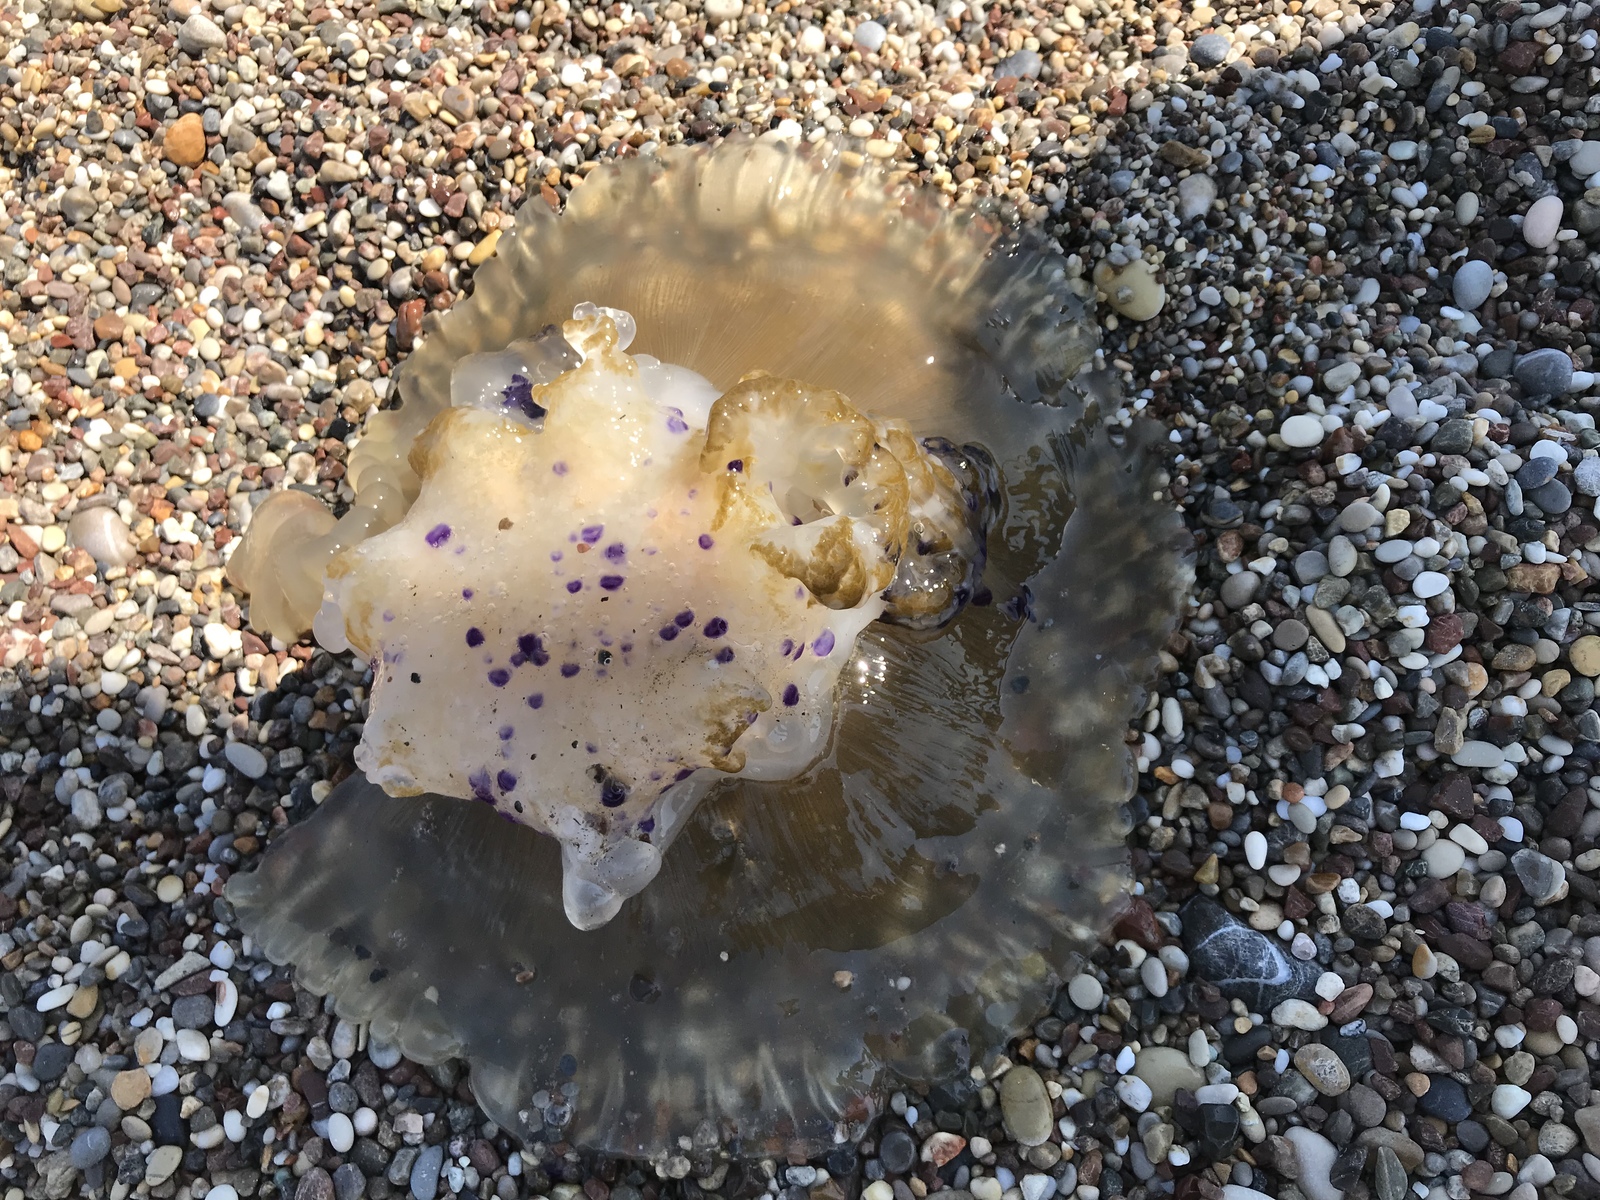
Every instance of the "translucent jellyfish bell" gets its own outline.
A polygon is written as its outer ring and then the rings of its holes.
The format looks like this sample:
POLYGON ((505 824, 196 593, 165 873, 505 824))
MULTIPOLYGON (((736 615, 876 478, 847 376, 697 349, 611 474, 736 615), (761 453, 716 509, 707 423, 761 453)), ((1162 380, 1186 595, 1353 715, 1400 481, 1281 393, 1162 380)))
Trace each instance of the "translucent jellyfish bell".
MULTIPOLYGON (((505 808, 429 794, 392 797, 358 774, 339 785, 314 816, 278 837, 258 870, 228 883, 239 920, 274 961, 295 963, 301 981, 419 1061, 465 1056, 475 1096, 495 1121, 516 1134, 641 1156, 666 1153, 705 1122, 738 1154, 815 1150, 872 1113, 888 1069, 922 1079, 953 1076, 1034 1020, 1074 956, 1107 923, 1128 881, 1120 808, 1134 785, 1126 734, 1188 581, 1182 522, 1159 498, 1158 464, 1143 439, 1107 427, 1107 384, 1081 374, 1096 332, 1059 259, 1025 247, 980 218, 956 215, 848 154, 737 141, 597 169, 558 218, 534 202, 477 277, 474 295, 435 323, 397 376, 402 407, 371 417, 349 466, 359 508, 369 488, 406 502, 375 516, 363 542, 263 505, 244 583, 263 590, 275 631, 301 632, 323 601, 303 581, 323 577, 358 645, 384 622, 381 592, 350 591, 348 565, 395 540, 470 477, 450 473, 489 420, 503 437, 534 439, 550 431, 452 404, 481 410, 505 364, 486 361, 570 318, 634 322, 632 371, 672 390, 671 406, 713 446, 718 409, 754 370, 838 395, 875 422, 900 422, 984 513, 982 547, 907 535, 894 585, 861 592, 888 616, 851 633, 821 754, 800 775, 698 771, 659 805, 676 838, 647 867, 654 877, 593 930, 574 927, 558 841, 500 818, 505 808), (303 526, 323 540, 273 536, 303 526)), ((819 596, 825 577, 774 551, 819 596)), ((771 498, 798 517, 813 491, 771 498)))

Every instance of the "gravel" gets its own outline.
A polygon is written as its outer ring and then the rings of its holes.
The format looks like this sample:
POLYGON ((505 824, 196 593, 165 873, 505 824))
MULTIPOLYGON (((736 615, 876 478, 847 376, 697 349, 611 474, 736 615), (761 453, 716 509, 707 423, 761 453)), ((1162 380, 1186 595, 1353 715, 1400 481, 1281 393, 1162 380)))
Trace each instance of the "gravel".
POLYGON ((385 2, 360 9, 30 0, 0 18, 0 413, 0 1177, 7 1199, 146 1194, 165 1200, 663 1196, 1076 1197, 1600 1196, 1600 886, 1599 600, 1596 266, 1600 261, 1600 15, 1593 5, 1206 5, 782 6, 735 0, 597 8, 385 2), (882 1117, 815 1162, 727 1161, 692 1147, 656 1163, 598 1162, 560 1143, 518 1146, 477 1112, 458 1064, 419 1068, 258 957, 233 926, 221 887, 349 770, 370 682, 363 664, 255 636, 221 569, 256 500, 283 485, 337 498, 349 450, 425 316, 460 297, 523 201, 560 207, 599 161, 741 130, 792 139, 849 134, 951 199, 1039 229, 1101 293, 1105 367, 1123 382, 1122 420, 1151 417, 1168 430, 1171 492, 1197 539, 1197 592, 1132 736, 1139 770, 1131 847, 1140 894, 1026 1037, 957 1087, 896 1092, 882 1117))

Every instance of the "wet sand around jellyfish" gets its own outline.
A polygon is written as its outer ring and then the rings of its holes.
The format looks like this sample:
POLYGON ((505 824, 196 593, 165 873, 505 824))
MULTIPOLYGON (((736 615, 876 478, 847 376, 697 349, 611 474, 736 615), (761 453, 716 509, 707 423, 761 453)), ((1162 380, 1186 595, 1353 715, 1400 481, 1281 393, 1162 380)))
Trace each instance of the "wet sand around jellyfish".
MULTIPOLYGON (((802 154, 746 142, 596 172, 561 218, 534 210, 477 277, 475 295, 438 323, 400 374, 401 409, 374 417, 351 465, 359 506, 369 487, 415 501, 422 481, 409 462, 409 444, 450 402, 453 365, 536 334, 584 300, 633 313, 640 351, 691 368, 723 390, 754 368, 837 390, 872 415, 906 420, 914 433, 987 446, 999 472, 1004 511, 990 534, 985 579, 998 602, 966 608, 937 638, 873 625, 855 642, 839 684, 840 713, 824 758, 795 781, 726 784, 704 797, 650 884, 601 929, 582 933, 563 920, 557 847, 549 838, 501 823, 487 807, 428 795, 396 800, 355 776, 228 890, 242 922, 274 960, 295 962, 303 982, 423 1062, 459 1053, 471 1062, 474 1093, 494 1119, 523 1138, 562 1138, 616 1153, 661 1154, 705 1120, 723 1144, 743 1154, 822 1144, 869 1115, 884 1066, 926 1078, 960 1069, 1036 1017, 1073 953, 1092 941, 1127 881, 1118 808, 1133 786, 1124 733, 1186 582, 1180 524, 1156 500, 1154 457, 1103 424, 1110 398, 1091 380, 1069 383, 1090 355, 1094 330, 1056 260, 1018 246, 979 219, 952 216, 832 151, 802 154)), ((251 582, 266 587, 280 554, 261 554, 251 582)))

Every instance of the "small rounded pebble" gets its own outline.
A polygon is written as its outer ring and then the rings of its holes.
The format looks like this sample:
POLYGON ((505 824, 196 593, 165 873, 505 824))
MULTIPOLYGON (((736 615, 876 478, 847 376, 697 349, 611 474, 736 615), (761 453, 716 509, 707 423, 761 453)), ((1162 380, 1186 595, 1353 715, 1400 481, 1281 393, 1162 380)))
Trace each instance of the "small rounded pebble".
POLYGON ((1564 211, 1564 203, 1560 196, 1550 195, 1536 200, 1529 208, 1524 218, 1522 229, 1523 240, 1533 249, 1547 249, 1553 244, 1560 229, 1564 211))
POLYGON ((1480 309, 1490 296, 1494 281, 1493 267, 1485 261, 1474 259, 1463 263, 1457 270, 1452 281, 1452 296, 1457 307, 1468 313, 1480 309))
POLYGON ((1289 417, 1284 421, 1279 432, 1285 444, 1295 448, 1309 448, 1320 445, 1326 435, 1321 419, 1311 414, 1297 414, 1289 417))
POLYGON ((1074 1005, 1081 1009, 1092 1011, 1098 1010, 1104 995, 1102 984, 1091 974, 1081 974, 1074 977, 1068 985, 1068 995, 1074 1005))

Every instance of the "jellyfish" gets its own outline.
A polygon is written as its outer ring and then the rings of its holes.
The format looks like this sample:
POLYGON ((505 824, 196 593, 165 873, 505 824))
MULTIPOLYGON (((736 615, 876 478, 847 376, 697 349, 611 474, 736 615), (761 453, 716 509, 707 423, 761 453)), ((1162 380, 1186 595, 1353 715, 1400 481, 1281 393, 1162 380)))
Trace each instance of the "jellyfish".
POLYGON ((536 200, 476 276, 474 294, 435 320, 396 377, 397 404, 370 417, 348 466, 353 502, 340 518, 298 491, 268 497, 228 566, 259 629, 365 655, 374 681, 355 772, 226 889, 239 921, 267 956, 417 1062, 466 1058, 476 1099, 514 1136, 657 1158, 685 1143, 739 1155, 813 1152, 862 1131, 889 1079, 956 1079, 1036 1018, 1129 889, 1123 808, 1135 782, 1127 735, 1190 579, 1186 541, 1147 429, 1117 421, 1115 387, 1094 370, 1095 323, 1063 259, 983 214, 959 213, 846 148, 735 140, 600 167, 556 216, 536 200))

